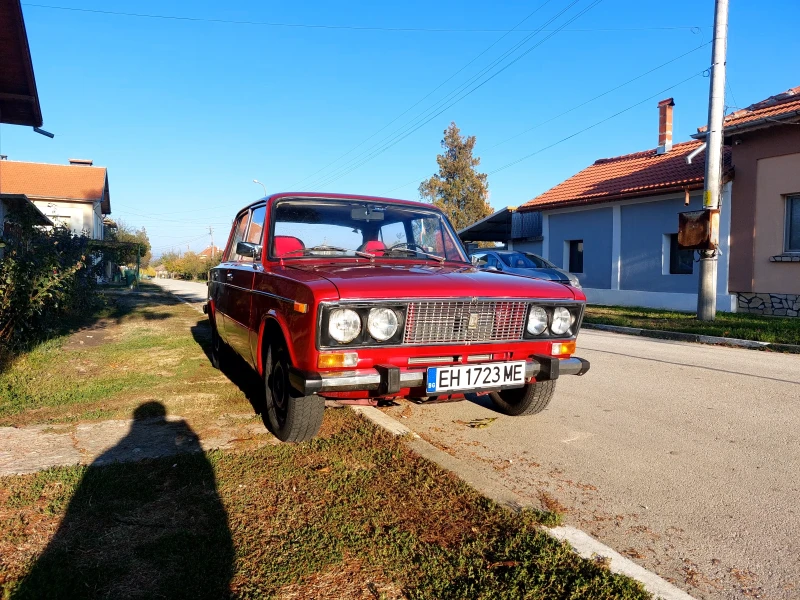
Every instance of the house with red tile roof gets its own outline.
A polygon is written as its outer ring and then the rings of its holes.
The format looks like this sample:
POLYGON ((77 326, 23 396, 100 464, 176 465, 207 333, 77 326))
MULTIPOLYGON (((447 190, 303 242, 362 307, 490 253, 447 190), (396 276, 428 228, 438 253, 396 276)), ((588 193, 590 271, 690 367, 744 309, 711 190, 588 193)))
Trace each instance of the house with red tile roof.
MULTIPOLYGON (((512 237, 507 245, 514 250, 534 253, 577 276, 589 301, 593 303, 695 310, 698 284, 698 269, 691 252, 680 249, 677 243, 678 213, 702 208, 705 154, 702 140, 672 143, 673 98, 658 102, 658 146, 649 150, 598 160, 573 176, 518 207, 512 218, 512 237), (514 228, 514 219, 524 226, 514 228)), ((725 150, 726 171, 721 222, 717 309, 731 311, 734 303, 727 289, 728 203, 731 187, 730 153, 725 150)))
POLYGON ((68 227, 77 235, 85 235, 93 239, 103 239, 103 219, 111 212, 109 187, 106 167, 93 167, 93 161, 85 159, 70 159, 68 164, 63 165, 5 160, 0 160, 0 194, 24 194, 54 223, 68 227))
MULTIPOLYGON (((800 85, 730 114, 725 118, 724 131, 725 143, 729 145, 736 177, 731 200, 730 258, 729 287, 737 296, 737 309, 742 312, 797 317, 800 313, 800 85)), ((702 139, 706 129, 701 127, 695 137, 702 139)))
MULTIPOLYGON (((678 213, 702 209, 705 157, 705 128, 700 128, 691 141, 672 144, 673 99, 659 101, 658 147, 649 150, 595 161, 592 165, 515 209, 504 209, 459 233, 465 241, 505 241, 509 249, 532 252, 577 275, 590 302, 695 311, 699 273, 694 254, 677 245, 678 213)), ((792 316, 800 314, 800 86, 727 115, 724 126, 723 182, 718 263, 717 309, 792 316)))
POLYGON ((214 260, 222 257, 222 251, 219 247, 213 246, 209 246, 200 252, 199 255, 202 259, 209 260, 214 260))

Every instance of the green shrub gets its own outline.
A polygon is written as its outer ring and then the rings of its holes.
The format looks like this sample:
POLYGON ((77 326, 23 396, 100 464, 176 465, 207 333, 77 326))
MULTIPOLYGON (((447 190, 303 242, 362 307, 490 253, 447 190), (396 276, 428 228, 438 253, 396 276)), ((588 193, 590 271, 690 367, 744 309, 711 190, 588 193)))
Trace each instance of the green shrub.
POLYGON ((22 215, 12 215, 15 224, 6 226, 0 238, 0 326, 0 360, 50 335, 59 329, 65 317, 83 313, 95 307, 97 278, 102 272, 103 261, 100 249, 92 249, 88 237, 72 235, 70 231, 62 227, 45 230, 34 226, 22 215))

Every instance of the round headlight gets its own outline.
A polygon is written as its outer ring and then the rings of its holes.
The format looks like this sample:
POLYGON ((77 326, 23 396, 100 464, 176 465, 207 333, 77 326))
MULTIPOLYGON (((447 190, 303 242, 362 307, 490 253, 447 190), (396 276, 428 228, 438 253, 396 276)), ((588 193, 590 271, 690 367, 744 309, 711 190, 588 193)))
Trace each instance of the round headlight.
POLYGON ((569 310, 563 307, 556 307, 553 312, 553 317, 551 327, 553 334, 557 335, 561 335, 565 333, 569 330, 572 320, 569 310))
POLYGON ((547 326, 547 314, 545 310, 538 306, 532 306, 529 312, 527 323, 527 332, 534 335, 538 335, 544 332, 547 326))
POLYGON ((342 343, 348 343, 354 340, 359 334, 361 330, 361 321, 358 313, 350 309, 337 309, 330 312, 329 323, 329 335, 336 341, 342 343))
POLYGON ((371 336, 379 341, 385 341, 393 337, 397 331, 398 327, 398 319, 394 310, 387 308, 372 308, 369 314, 368 321, 368 330, 371 336))

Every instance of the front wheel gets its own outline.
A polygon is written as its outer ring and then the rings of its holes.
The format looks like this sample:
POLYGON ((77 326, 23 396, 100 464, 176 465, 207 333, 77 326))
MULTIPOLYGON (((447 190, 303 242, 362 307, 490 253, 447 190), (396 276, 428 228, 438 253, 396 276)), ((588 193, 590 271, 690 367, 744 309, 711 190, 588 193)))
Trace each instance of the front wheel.
POLYGON ((538 382, 530 383, 521 388, 492 392, 490 396, 494 404, 500 412, 513 416, 537 414, 546 408, 550 402, 555 392, 556 381, 549 380, 538 382))
POLYGON ((289 383, 288 354, 285 348, 279 345, 271 346, 267 350, 264 368, 267 419, 270 430, 280 440, 286 442, 300 442, 310 440, 318 433, 323 420, 325 403, 324 399, 318 395, 300 396, 295 394, 289 383))

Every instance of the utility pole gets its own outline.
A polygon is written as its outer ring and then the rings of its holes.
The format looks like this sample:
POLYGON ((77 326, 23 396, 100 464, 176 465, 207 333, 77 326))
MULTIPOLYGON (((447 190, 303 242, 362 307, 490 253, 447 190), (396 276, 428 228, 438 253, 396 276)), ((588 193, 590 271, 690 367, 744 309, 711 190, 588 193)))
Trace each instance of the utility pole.
POLYGON ((214 260, 215 256, 215 249, 213 237, 213 227, 209 226, 209 231, 211 243, 211 257, 212 261, 214 260))
MULTIPOLYGON (((719 209, 722 184, 722 154, 727 41, 728 19, 728 0, 716 0, 715 5, 714 35, 712 51, 712 59, 706 149, 705 178, 703 201, 703 209, 708 210, 719 209)), ((699 284, 697 310, 697 318, 702 321, 713 321, 716 312, 717 270, 717 250, 701 250, 699 265, 699 284)), ((718 227, 718 221, 710 219, 711 227, 718 227)), ((712 232, 712 239, 716 239, 716 232, 712 232)))

